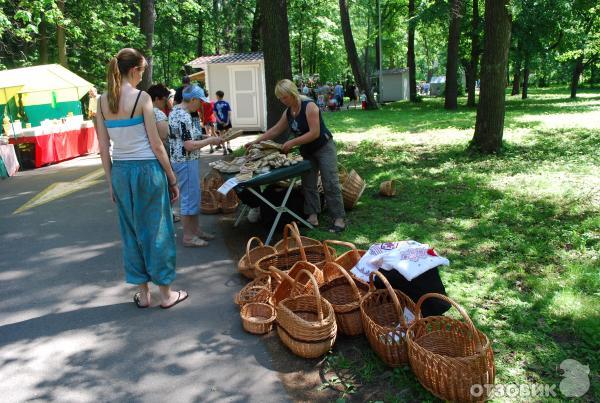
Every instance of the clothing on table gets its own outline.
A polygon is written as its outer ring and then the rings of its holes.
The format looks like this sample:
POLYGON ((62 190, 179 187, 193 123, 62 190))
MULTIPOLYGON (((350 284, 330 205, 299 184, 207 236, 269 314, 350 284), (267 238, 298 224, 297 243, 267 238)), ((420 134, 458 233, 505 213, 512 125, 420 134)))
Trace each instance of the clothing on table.
POLYGON ((229 114, 231 110, 230 104, 226 101, 222 100, 220 100, 215 103, 214 104, 214 110, 217 117, 220 122, 225 125, 230 124, 230 121, 229 114))
MULTIPOLYGON (((321 210, 319 195, 317 188, 318 175, 320 171, 327 207, 334 218, 344 218, 345 214, 337 167, 337 159, 335 143, 332 139, 332 134, 326 126, 319 110, 319 137, 311 142, 300 146, 300 152, 303 158, 311 162, 311 169, 302 175, 302 183, 304 194, 304 209, 306 214, 318 214, 321 210)), ((310 130, 306 114, 306 109, 309 103, 313 103, 313 100, 302 100, 300 109, 297 116, 293 116, 289 107, 286 111, 286 115, 289 128, 295 137, 301 136, 310 130)))
POLYGON ((98 106, 104 119, 108 134, 113 143, 111 178, 112 189, 118 209, 120 229, 123 243, 123 256, 126 281, 133 284, 143 284, 149 281, 159 285, 168 285, 175 279, 175 237, 167 179, 165 173, 150 146, 143 119, 143 115, 133 116, 141 93, 139 93, 129 119, 105 119, 101 103, 98 106))
POLYGON ((350 271, 361 280, 368 282, 370 273, 380 269, 389 270, 394 269, 409 281, 431 269, 442 265, 449 266, 449 260, 440 256, 428 245, 411 240, 405 241, 381 243, 372 245, 369 249, 350 271))
POLYGON ((191 114, 181 105, 176 105, 173 109, 168 118, 169 126, 169 146, 171 158, 171 162, 182 162, 192 160, 196 160, 200 158, 200 150, 195 150, 188 153, 184 147, 184 142, 190 140, 201 140, 202 134, 200 127, 193 124, 191 114))

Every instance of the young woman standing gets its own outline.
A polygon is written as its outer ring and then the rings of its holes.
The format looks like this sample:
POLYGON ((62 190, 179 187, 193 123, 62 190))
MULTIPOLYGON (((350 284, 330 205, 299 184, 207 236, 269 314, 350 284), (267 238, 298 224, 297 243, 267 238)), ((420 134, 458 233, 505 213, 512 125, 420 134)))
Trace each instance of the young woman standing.
POLYGON ((117 204, 123 247, 126 283, 138 285, 139 290, 133 297, 136 307, 145 308, 151 305, 150 281, 159 286, 161 308, 169 308, 188 298, 187 291, 171 291, 171 284, 175 277, 175 239, 171 205, 179 196, 176 178, 158 133, 151 98, 147 93, 137 90, 136 86, 141 82, 147 61, 136 49, 124 48, 110 61, 107 71, 107 92, 99 99, 96 129, 99 141, 101 158, 112 200, 117 204), (112 158, 109 152, 110 139, 113 143, 112 158))

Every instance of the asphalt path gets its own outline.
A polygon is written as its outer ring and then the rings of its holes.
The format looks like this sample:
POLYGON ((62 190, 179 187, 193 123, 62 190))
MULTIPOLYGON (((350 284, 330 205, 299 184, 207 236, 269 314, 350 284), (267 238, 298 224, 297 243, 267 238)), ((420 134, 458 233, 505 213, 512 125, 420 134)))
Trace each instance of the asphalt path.
MULTIPOLYGON (((124 282, 121 245, 116 208, 108 196, 106 183, 103 177, 65 196, 17 213, 12 214, 49 186, 61 182, 71 183, 87 175, 96 173, 101 166, 98 156, 87 156, 48 167, 23 172, 0 183, 0 401, 7 402, 42 401, 79 402, 161 402, 256 401, 277 402, 290 400, 273 366, 272 358, 260 338, 245 333, 240 324, 239 311, 231 299, 243 284, 219 228, 219 216, 201 216, 204 229, 214 231, 218 237, 206 248, 182 248, 181 243, 181 226, 177 227, 177 276, 173 289, 187 289, 191 298, 169 310, 158 309, 158 289, 154 287, 154 308, 138 310, 131 301, 135 290, 124 282)), ((217 157, 206 156, 201 164, 205 173, 206 162, 217 157)))

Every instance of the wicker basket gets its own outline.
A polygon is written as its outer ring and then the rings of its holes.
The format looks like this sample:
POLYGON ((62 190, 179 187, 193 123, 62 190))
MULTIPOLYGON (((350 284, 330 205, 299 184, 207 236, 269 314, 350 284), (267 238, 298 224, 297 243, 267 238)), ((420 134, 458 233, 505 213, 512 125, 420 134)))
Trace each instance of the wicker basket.
POLYGON ((391 197, 396 195, 396 185, 394 180, 388 180, 390 181, 385 181, 380 184, 380 194, 384 196, 391 197))
POLYGON ((333 261, 338 264, 347 271, 350 271, 358 262, 367 251, 363 250, 356 249, 356 246, 354 244, 347 242, 335 240, 327 240, 323 241, 323 246, 328 246, 332 244, 344 246, 350 249, 350 250, 337 257, 332 256, 328 255, 329 248, 325 248, 326 257, 327 261, 333 261))
POLYGON ((325 282, 319 289, 321 296, 330 302, 335 312, 337 326, 340 333, 350 336, 358 335, 363 333, 362 321, 360 311, 360 300, 368 291, 368 287, 363 282, 358 286, 346 270, 339 265, 333 262, 326 262, 323 268, 325 282))
POLYGON ((239 203, 239 199, 236 194, 232 188, 225 196, 219 193, 219 197, 220 207, 221 212, 225 214, 229 214, 234 212, 237 210, 239 203))
POLYGON ((312 288, 312 283, 309 276, 302 274, 301 271, 308 271, 313 275, 318 285, 323 284, 324 280, 322 271, 314 265, 308 262, 300 261, 293 265, 292 269, 287 273, 281 271, 272 266, 268 269, 273 273, 279 277, 282 280, 272 293, 272 301, 275 306, 282 300, 291 296, 295 296, 309 294, 313 293, 312 288))
MULTIPOLYGON (((306 247, 309 246, 320 246, 323 244, 319 240, 303 236, 300 236, 301 244, 306 247)), ((283 251, 284 243, 284 238, 274 245, 274 248, 279 252, 283 251)), ((297 244, 295 238, 291 238, 293 239, 288 240, 288 248, 293 248, 297 247, 297 244)), ((291 223, 297 233, 300 234, 299 229, 295 221, 291 223)))
POLYGON ((403 312, 405 306, 414 313, 414 302, 402 292, 393 289, 385 277, 377 271, 370 274, 369 293, 361 299, 360 307, 364 331, 372 348, 388 366, 397 367, 408 364, 408 357, 405 336, 408 327, 403 312), (387 289, 374 289, 374 275, 379 277, 387 289))
POLYGON ((246 253, 238 262, 238 271, 243 275, 248 278, 252 279, 256 277, 255 268, 255 264, 259 259, 263 257, 277 252, 273 246, 265 246, 263 242, 257 237, 251 237, 247 243, 246 249, 246 253), (253 248, 251 248, 253 241, 257 241, 259 245, 253 248))
POLYGON ((294 354, 306 358, 316 358, 328 352, 334 344, 337 332, 337 328, 334 311, 330 303, 319 295, 317 280, 307 271, 303 270, 298 274, 309 276, 315 293, 310 295, 302 295, 285 299, 276 305, 276 310, 279 336, 282 341, 294 354))
POLYGON ((202 178, 201 185, 202 192, 218 189, 224 182, 224 181, 220 173, 216 169, 212 169, 202 178))
POLYGON ((366 187, 366 183, 358 174, 353 168, 342 185, 342 195, 345 209, 350 209, 354 208, 366 187))
MULTIPOLYGON (((290 248, 288 244, 291 232, 291 237, 295 239, 297 245, 301 245, 300 235, 297 233, 292 225, 289 224, 284 227, 284 247, 282 251, 271 255, 266 256, 258 260, 255 265, 255 269, 257 273, 268 274, 270 265, 284 272, 290 270, 295 263, 299 261, 307 261, 313 263, 318 267, 323 265, 325 261, 325 254, 323 245, 303 246, 295 248, 290 248)), ((335 251, 331 248, 328 253, 335 255, 335 251)))
POLYGON ((200 207, 200 211, 204 214, 215 214, 219 212, 220 208, 219 197, 218 193, 214 190, 207 190, 202 192, 200 207))
POLYGON ((249 302, 260 302, 269 301, 275 289, 281 281, 281 278, 277 275, 261 275, 244 286, 234 297, 234 302, 238 305, 243 305, 249 302), (267 298, 261 293, 259 293, 259 289, 263 289, 267 291, 267 298))
POLYGON ((273 324, 276 318, 275 310, 272 305, 264 303, 248 303, 242 307, 240 313, 243 329, 250 333, 259 335, 268 333, 272 330, 273 324))
POLYGON ((443 295, 431 293, 422 296, 416 304, 415 313, 416 319, 407 332, 408 356, 414 373, 422 386, 441 399, 455 401, 483 401, 487 400, 486 388, 482 388, 483 395, 475 398, 471 393, 472 385, 494 384, 495 374, 494 358, 491 344, 487 336, 476 328, 463 308, 451 299, 443 295), (453 305, 463 317, 464 321, 442 316, 433 316, 422 318, 420 309, 423 302, 429 298, 439 298, 453 305))

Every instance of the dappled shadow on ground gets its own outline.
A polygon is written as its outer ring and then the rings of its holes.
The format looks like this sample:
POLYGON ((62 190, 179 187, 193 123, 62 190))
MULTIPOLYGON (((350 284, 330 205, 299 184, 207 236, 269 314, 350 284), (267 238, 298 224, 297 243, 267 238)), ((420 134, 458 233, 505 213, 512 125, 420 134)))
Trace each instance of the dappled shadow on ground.
MULTIPOLYGON (((493 341, 498 371, 498 382, 533 382, 553 384, 562 380, 556 367, 566 358, 576 359, 594 369, 600 366, 597 354, 600 313, 592 306, 599 283, 596 264, 600 242, 598 235, 600 209, 588 198, 578 199, 567 192, 556 197, 546 197, 536 194, 537 176, 556 170, 594 179, 600 160, 597 146, 600 142, 599 133, 590 130, 566 131, 548 130, 532 135, 527 143, 509 144, 499 156, 476 156, 467 154, 462 146, 405 146, 387 149, 374 142, 363 142, 356 146, 346 146, 341 163, 348 168, 356 167, 369 185, 359 206, 349 214, 350 227, 341 238, 357 243, 363 248, 377 241, 412 239, 432 244, 453 263, 441 272, 450 295, 466 307, 474 320, 493 341), (532 192, 498 186, 493 180, 505 177, 509 179, 518 174, 528 175, 532 192), (376 193, 380 182, 392 178, 397 180, 398 195, 390 199, 378 197, 376 193)), ((414 397, 419 396, 419 390, 401 383, 399 389, 410 388, 414 397)), ((316 230, 309 235, 327 239, 327 234, 316 230)), ((594 188, 576 190, 587 196, 594 188)), ((597 397, 600 392, 595 386, 589 395, 597 397)))
MULTIPOLYGON (((0 384, 4 401, 149 401, 256 401, 262 399, 286 402, 287 397, 276 376, 268 352, 258 339, 243 332, 238 312, 231 299, 243 284, 234 272, 235 264, 217 243, 223 242, 220 233, 213 249, 178 249, 178 277, 173 286, 188 289, 191 299, 169 310, 158 309, 158 291, 153 287, 154 307, 138 310, 131 301, 134 289, 123 284, 121 245, 114 206, 108 201, 104 184, 18 215, 10 213, 32 195, 19 195, 18 189, 10 189, 2 206, 0 239, 5 253, 0 268, 0 384)), ((214 226, 217 218, 202 218, 206 226, 214 226)))

